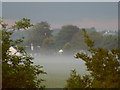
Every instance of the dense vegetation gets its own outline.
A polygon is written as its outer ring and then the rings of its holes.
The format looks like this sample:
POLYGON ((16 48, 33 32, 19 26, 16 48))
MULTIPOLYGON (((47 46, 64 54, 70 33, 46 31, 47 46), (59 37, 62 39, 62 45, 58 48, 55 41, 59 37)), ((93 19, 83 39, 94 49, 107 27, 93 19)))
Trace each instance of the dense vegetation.
MULTIPOLYGON (((62 49, 64 50, 64 54, 73 54, 79 51, 80 50, 87 50, 88 48, 88 47, 84 42, 84 36, 82 32, 81 28, 78 27, 74 25, 65 25, 61 27, 61 29, 52 30, 47 22, 43 22, 43 21, 41 22, 36 24, 31 28, 29 30, 16 32, 16 33, 16 37, 18 33, 23 33, 23 36, 27 36, 26 37, 24 44, 29 46, 32 42, 35 46, 39 46, 41 47, 41 51, 39 51, 40 53, 49 54, 54 54, 52 53, 62 49)), ((118 35, 103 35, 103 33, 97 32, 95 28, 89 28, 91 29, 86 29, 90 38, 95 41, 94 47, 96 48, 101 47, 108 49, 118 48, 116 47, 118 47, 117 42, 118 44, 118 35)), ((14 38, 15 36, 15 35, 13 36, 14 38)))
POLYGON ((118 49, 113 49, 109 50, 102 48, 94 48, 94 43, 89 37, 86 31, 85 30, 84 28, 83 30, 84 34, 85 42, 89 48, 89 50, 88 48, 89 53, 81 52, 82 53, 77 53, 75 56, 75 58, 80 58, 80 59, 85 61, 85 65, 87 66, 87 69, 90 73, 90 75, 87 75, 81 76, 78 74, 77 74, 75 70, 72 70, 70 77, 68 78, 66 87, 69 88, 120 88, 120 76, 119 78, 120 74, 120 50, 118 49))
POLYGON ((0 31, 2 32, 2 40, 1 38, 2 46, 2 88, 34 88, 43 87, 45 86, 41 85, 41 81, 43 81, 43 79, 36 77, 40 74, 45 74, 45 73, 41 68, 43 67, 39 65, 33 65, 33 58, 28 54, 26 52, 24 48, 25 47, 20 46, 19 43, 23 42, 23 39, 12 40, 10 37, 15 31, 15 30, 19 30, 24 29, 24 30, 32 26, 34 26, 30 23, 30 19, 24 18, 23 19, 15 23, 15 25, 11 26, 11 27, 6 24, 5 25, 1 19, 0 24, 2 27, 0 31), (12 47, 16 49, 18 51, 12 54, 10 50, 10 47, 12 47))

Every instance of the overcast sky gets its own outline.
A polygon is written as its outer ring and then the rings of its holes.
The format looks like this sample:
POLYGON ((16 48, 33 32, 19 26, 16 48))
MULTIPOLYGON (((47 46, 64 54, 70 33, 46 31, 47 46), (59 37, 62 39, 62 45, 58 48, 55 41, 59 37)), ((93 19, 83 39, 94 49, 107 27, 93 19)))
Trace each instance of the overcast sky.
POLYGON ((85 28, 94 27, 98 30, 117 30, 118 26, 118 7, 117 2, 84 2, 86 3, 78 2, 55 2, 44 2, 46 3, 40 2, 3 2, 2 7, 2 13, 3 17, 6 21, 7 22, 11 23, 15 21, 16 20, 26 17, 31 19, 32 23, 36 23, 42 21, 46 21, 50 24, 52 28, 59 28, 63 25, 67 24, 71 24, 76 25, 81 28, 85 28))

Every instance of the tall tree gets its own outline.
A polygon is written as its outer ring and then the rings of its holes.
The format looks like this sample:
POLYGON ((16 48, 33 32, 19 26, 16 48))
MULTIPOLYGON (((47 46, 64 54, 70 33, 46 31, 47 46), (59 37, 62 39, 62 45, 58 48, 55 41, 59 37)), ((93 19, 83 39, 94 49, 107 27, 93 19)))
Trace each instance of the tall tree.
POLYGON ((39 80, 37 77, 37 75, 41 74, 45 74, 45 73, 41 68, 43 67, 39 65, 33 65, 33 60, 32 62, 33 58, 30 55, 26 53, 24 47, 20 46, 17 45, 23 41, 23 39, 13 40, 9 37, 14 33, 15 30, 26 29, 32 26, 34 26, 30 23, 30 19, 24 18, 23 19, 17 22, 14 23, 16 24, 10 27, 7 27, 7 24, 4 24, 1 20, 0 25, 2 25, 2 31, 1 29, 2 33, 2 87, 5 88, 33 88, 44 87, 40 84, 42 83, 40 82, 44 80, 40 78, 39 80), (13 54, 9 54, 11 53, 10 48, 11 47, 12 47, 16 49, 18 51, 13 54), (17 54, 18 53, 20 54, 17 54))
MULTIPOLYGON (((75 87, 76 88, 90 88, 91 86, 91 78, 90 80, 89 75, 86 75, 82 76, 78 74, 77 73, 75 69, 70 71, 72 72, 71 73, 69 79, 68 77, 66 88, 72 88, 73 88, 73 89, 74 90, 75 87)), ((69 90, 73 90, 72 89, 71 89, 69 90)))
MULTIPOLYGON (((74 56, 77 58, 81 58, 79 59, 85 61, 85 65, 87 66, 87 69, 90 73, 90 77, 88 77, 92 79, 90 83, 87 84, 91 86, 88 88, 119 88, 120 82, 120 77, 119 79, 120 73, 120 49, 113 49, 109 50, 102 48, 94 48, 94 41, 91 40, 88 35, 85 29, 83 29, 84 36, 85 38, 85 42, 89 48, 89 50, 88 48, 89 54, 85 53, 78 53, 74 56)), ((68 86, 69 84, 71 82, 68 82, 68 86)), ((82 83, 80 82, 75 82, 78 83, 82 83)))
POLYGON ((76 26, 72 25, 64 25, 66 26, 62 26, 61 30, 58 34, 56 38, 56 42, 58 47, 61 48, 63 47, 65 43, 70 42, 74 34, 78 32, 79 30, 80 29, 76 26))
POLYGON ((42 22, 35 24, 31 29, 30 31, 29 29, 29 41, 28 39, 29 43, 33 43, 38 45, 42 45, 42 44, 44 40, 45 39, 51 37, 52 36, 51 32, 52 34, 52 30, 50 30, 50 26, 47 22, 43 22, 42 20, 42 22), (37 37, 36 38, 36 36, 37 36, 37 37))

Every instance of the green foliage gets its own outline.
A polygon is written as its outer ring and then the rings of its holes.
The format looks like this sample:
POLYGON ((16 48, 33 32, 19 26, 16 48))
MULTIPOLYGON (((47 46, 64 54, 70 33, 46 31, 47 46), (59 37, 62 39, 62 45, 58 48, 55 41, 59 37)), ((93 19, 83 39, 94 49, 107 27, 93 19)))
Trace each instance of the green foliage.
POLYGON ((30 24, 30 19, 26 18, 24 18, 21 20, 14 23, 16 24, 12 26, 12 29, 15 29, 13 30, 18 29, 25 29, 30 27, 34 25, 30 24))
MULTIPOLYGON (((85 29, 83 29, 84 37, 85 37, 85 41, 86 43, 89 47, 88 52, 89 50, 89 54, 85 53, 77 53, 75 57, 78 58, 83 59, 81 60, 85 61, 85 65, 87 66, 87 70, 91 73, 90 74, 89 78, 92 78, 92 82, 90 82, 91 87, 88 88, 119 88, 120 82, 120 77, 119 79, 120 73, 120 50, 118 49, 113 49, 109 50, 102 48, 94 48, 94 43, 89 37, 85 29)), ((70 82, 67 84, 71 83, 73 82, 70 82)), ((82 82, 78 82, 76 83, 80 83, 82 82)), ((75 87, 70 87, 72 88, 76 87, 74 86, 75 87)), ((75 83, 74 85, 76 85, 75 83)))
POLYGON ((83 76, 83 77, 76 73, 76 70, 71 70, 71 72, 70 76, 67 81, 67 86, 64 88, 90 88, 91 86, 91 78, 90 80, 89 75, 87 75, 83 76))
POLYGON ((56 38, 56 46, 59 46, 57 47, 62 48, 64 45, 66 43, 70 41, 71 41, 72 38, 74 34, 78 32, 79 30, 80 29, 76 26, 70 25, 66 25, 62 27, 60 32, 58 34, 56 38))
POLYGON ((75 34, 70 42, 72 49, 73 51, 74 49, 74 53, 79 51, 80 50, 86 50, 88 48, 86 44, 84 42, 84 37, 81 31, 79 31, 79 32, 75 34))
POLYGON ((33 43, 33 44, 42 45, 42 44, 44 40, 45 39, 51 37, 52 36, 51 32, 52 34, 52 30, 50 30, 50 26, 47 22, 43 22, 44 21, 41 22, 36 24, 29 30, 29 34, 28 38, 29 36, 28 44, 33 43), (37 36, 37 37, 36 38, 36 36, 37 36))
POLYGON ((40 52, 48 55, 53 54, 53 52, 55 49, 55 40, 51 37, 45 39, 44 40, 41 47, 42 47, 43 50, 44 51, 40 52))
POLYGON ((86 32, 84 28, 83 30, 84 36, 85 38, 85 42, 87 45, 88 46, 91 48, 94 46, 94 42, 93 41, 89 39, 89 37, 86 32))
POLYGON ((106 35, 105 37, 104 35, 101 45, 102 43, 103 48, 110 49, 114 49, 112 48, 118 47, 119 43, 118 45, 118 36, 116 35, 114 36, 110 35, 106 35))
POLYGON ((84 38, 84 34, 86 33, 83 33, 80 31, 75 34, 74 35, 72 38, 72 40, 68 42, 71 44, 72 50, 70 47, 69 50, 73 51, 74 49, 74 53, 77 52, 79 52, 79 50, 87 50, 89 48, 88 45, 86 44, 92 44, 90 45, 89 46, 93 47, 93 43, 94 44, 94 48, 98 48, 102 47, 106 49, 110 49, 108 50, 115 48, 119 47, 118 46, 118 39, 117 35, 112 35, 114 36, 110 35, 105 36, 98 32, 94 30, 87 30, 87 35, 90 35, 88 36, 94 41, 86 40, 88 41, 84 41, 84 40, 89 38, 86 36, 86 38, 84 38))
MULTIPOLYGON (((21 32, 19 31, 11 35, 14 37, 19 38, 17 34, 17 33, 21 34, 21 38, 23 36, 27 36, 26 39, 27 40, 22 43, 23 44, 29 46, 32 42, 35 46, 37 45, 41 46, 42 52, 46 52, 45 47, 49 46, 48 44, 47 46, 46 40, 48 40, 50 38, 54 39, 54 50, 58 50, 62 48, 67 54, 72 54, 76 52, 79 52, 79 50, 87 50, 89 47, 85 44, 84 39, 84 34, 86 33, 82 33, 82 30, 76 26, 72 25, 64 25, 61 29, 51 30, 50 31, 50 26, 47 22, 43 22, 43 21, 41 22, 36 24, 31 28, 28 30, 21 31, 21 32), (52 35, 53 33, 53 37, 52 35), (68 44, 69 42, 69 46, 68 44), (57 34, 54 34, 55 33, 57 34)), ((118 46, 118 36, 116 35, 104 35, 101 33, 96 31, 95 28, 89 28, 91 29, 87 29, 87 32, 90 38, 96 42, 91 42, 93 43, 94 43, 94 48, 97 48, 102 47, 106 49, 110 49, 117 48, 118 46)), ((49 48, 46 48, 50 50, 51 49, 51 45, 49 48)), ((89 43, 90 41, 90 40, 86 42, 87 43, 89 43)), ((93 46, 92 43, 91 46, 93 46)))
POLYGON ((17 22, 16 23, 15 25, 10 28, 7 28, 7 25, 2 23, 0 24, 3 26, 1 32, 2 30, 2 87, 5 88, 33 88, 44 87, 41 84, 42 81, 44 81, 43 79, 39 79, 36 77, 40 74, 45 74, 45 73, 41 68, 43 67, 39 65, 33 65, 33 61, 32 63, 33 58, 29 55, 26 53, 24 48, 20 46, 15 46, 18 44, 22 42, 23 41, 22 39, 14 40, 10 39, 10 37, 14 32, 14 30, 18 29, 18 30, 22 29, 26 29, 31 26, 33 25, 31 23, 30 25, 30 20, 26 18, 23 18, 23 19, 17 22), (11 46, 15 48, 16 48, 16 50, 22 55, 15 55, 17 54, 10 55, 9 49, 11 46))
POLYGON ((47 49, 53 49, 54 47, 54 43, 55 45, 54 41, 55 42, 53 38, 46 38, 43 42, 42 48, 43 47, 47 49))

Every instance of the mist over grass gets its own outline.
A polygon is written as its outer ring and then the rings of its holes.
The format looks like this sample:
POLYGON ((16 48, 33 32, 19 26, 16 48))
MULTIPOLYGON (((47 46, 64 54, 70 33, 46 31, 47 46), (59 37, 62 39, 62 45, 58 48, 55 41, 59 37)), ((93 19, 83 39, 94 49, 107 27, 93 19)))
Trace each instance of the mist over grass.
POLYGON ((76 71, 82 75, 87 74, 85 73, 89 73, 86 70, 86 66, 84 65, 84 61, 83 61, 79 59, 75 59, 74 56, 70 55, 59 55, 55 56, 53 55, 49 56, 46 55, 42 56, 35 56, 34 59, 35 57, 34 62, 34 64, 38 65, 42 65, 44 69, 47 73, 47 75, 42 76, 44 77, 46 81, 44 82, 46 86, 46 88, 63 88, 66 84, 66 80, 69 76, 71 70, 76 69, 76 71))

